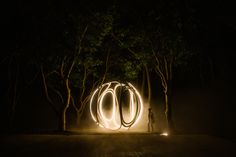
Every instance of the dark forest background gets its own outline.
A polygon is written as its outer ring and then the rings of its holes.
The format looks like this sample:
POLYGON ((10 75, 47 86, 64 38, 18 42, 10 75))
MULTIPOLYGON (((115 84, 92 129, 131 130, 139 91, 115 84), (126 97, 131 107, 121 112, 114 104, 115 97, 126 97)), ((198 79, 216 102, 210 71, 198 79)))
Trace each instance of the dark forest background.
MULTIPOLYGON (((70 85, 76 101, 79 101, 76 95, 81 95, 84 90, 85 96, 90 94, 93 85, 98 86, 95 82, 105 77, 105 82, 116 79, 123 81, 131 81, 143 94, 148 100, 147 87, 142 88, 144 70, 141 66, 141 61, 146 63, 150 75, 152 98, 151 103, 157 114, 163 114, 164 110, 162 105, 164 101, 163 96, 162 81, 156 73, 152 54, 148 52, 150 47, 145 37, 150 37, 156 44, 158 51, 164 51, 170 47, 177 48, 179 43, 186 53, 182 56, 187 56, 186 61, 180 61, 173 72, 173 94, 171 98, 172 105, 173 120, 177 130, 184 133, 203 133, 235 138, 235 78, 235 45, 236 25, 234 4, 222 0, 212 1, 183 1, 179 0, 167 1, 158 0, 154 2, 142 1, 138 2, 132 1, 128 2, 114 1, 79 1, 75 3, 54 1, 40 2, 15 2, 4 15, 6 29, 1 31, 6 32, 6 50, 2 50, 0 63, 1 73, 1 99, 0 120, 2 132, 56 130, 58 126, 57 114, 46 97, 42 76, 42 66, 45 73, 55 70, 65 58, 65 66, 69 66, 76 59, 76 67, 72 73, 70 85), (86 67, 90 75, 83 77, 86 67), (135 50, 137 56, 133 56, 129 49, 135 50), (167 40, 167 48, 163 46, 167 40), (160 36, 154 34, 160 31, 160 36), (83 38, 83 44, 78 42, 83 38), (157 45, 162 45, 160 49, 157 45), (81 53, 77 53, 81 48, 81 53)), ((76 126, 76 110, 70 105, 67 114, 68 129, 76 126)), ((54 76, 48 79, 48 84, 58 91, 61 84, 54 76)), ((58 102, 60 98, 52 93, 53 101, 58 102)), ((82 122, 86 117, 86 109, 81 115, 82 122)), ((79 128, 86 124, 81 122, 79 128)), ((61 87, 62 92, 65 87, 61 87)))

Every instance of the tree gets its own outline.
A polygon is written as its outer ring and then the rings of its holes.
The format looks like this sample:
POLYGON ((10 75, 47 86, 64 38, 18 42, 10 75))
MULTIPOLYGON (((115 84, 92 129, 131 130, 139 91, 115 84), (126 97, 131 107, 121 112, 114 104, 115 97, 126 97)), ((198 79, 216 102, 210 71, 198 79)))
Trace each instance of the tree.
MULTIPOLYGON (((145 32, 141 31, 139 27, 136 27, 131 25, 125 28, 114 28, 117 30, 114 30, 111 34, 111 35, 117 42, 120 48, 127 51, 132 55, 132 59, 129 59, 129 63, 132 64, 136 65, 136 68, 133 68, 132 71, 138 73, 142 70, 143 71, 142 84, 142 92, 144 96, 145 80, 147 81, 148 97, 148 104, 150 108, 151 100, 151 92, 152 90, 151 85, 150 72, 149 68, 150 64, 149 65, 150 57, 149 59, 150 56, 145 54, 146 51, 145 46, 146 48, 146 44, 144 41, 145 36, 145 32)), ((128 65, 127 68, 129 67, 128 65)))
MULTIPOLYGON (((147 73, 146 72, 147 79, 149 76, 149 72, 153 69, 159 77, 162 85, 164 96, 164 100, 165 112, 167 124, 168 129, 170 132, 175 130, 172 113, 172 100, 173 76, 175 73, 177 68, 187 65, 193 56, 193 52, 189 50, 183 34, 183 23, 181 17, 177 11, 165 12, 160 12, 160 10, 154 10, 149 11, 146 15, 139 17, 136 21, 129 25, 125 25, 124 27, 118 27, 114 30, 112 35, 119 45, 133 54, 134 58, 140 61, 147 73)), ((147 84, 150 86, 150 83, 147 84)))
POLYGON ((109 56, 109 52, 106 52, 107 55, 104 60, 104 55, 99 56, 98 51, 103 49, 100 48, 102 44, 104 39, 109 31, 111 26, 112 20, 109 16, 105 16, 99 13, 95 13, 90 15, 72 14, 68 14, 68 24, 65 28, 64 33, 63 47, 63 51, 61 55, 52 55, 51 57, 47 57, 45 65, 41 65, 41 71, 45 93, 47 99, 50 104, 59 117, 59 129, 65 132, 66 128, 66 114, 68 109, 71 104, 74 108, 77 114, 77 119, 79 119, 82 114, 84 110, 85 106, 89 100, 90 90, 94 89, 99 83, 105 79, 106 69, 101 80, 96 77, 100 77, 97 72, 99 67, 103 65, 107 70, 107 64, 109 56), (44 67, 47 68, 47 72, 45 73, 44 67), (61 105, 58 108, 58 103, 61 105), (99 80, 97 81, 90 81, 92 80, 99 80), (80 90, 76 90, 77 87, 80 90))
MULTIPOLYGON (((163 44, 159 47, 155 49, 152 43, 151 45, 152 49, 153 57, 155 60, 154 64, 156 68, 154 68, 156 73, 159 77, 161 81, 161 86, 162 84, 164 94, 165 110, 165 114, 169 131, 175 131, 175 128, 173 120, 172 106, 172 102, 173 90, 172 92, 173 84, 173 77, 175 68, 181 64, 186 64, 186 61, 191 58, 191 53, 185 49, 184 42, 177 38, 178 39, 171 37, 173 38, 166 40, 168 41, 163 41, 163 44)), ((180 35, 179 38, 181 38, 180 35)))
POLYGON ((24 95, 35 82, 38 76, 38 71, 34 68, 30 62, 26 52, 23 52, 23 48, 16 44, 15 47, 11 48, 7 54, 3 54, 2 58, 0 62, 2 72, 3 76, 1 81, 3 86, 2 91, 5 94, 2 99, 4 106, 5 104, 4 117, 4 123, 6 124, 5 129, 14 129, 14 126, 16 118, 17 109, 20 108, 20 104, 25 100, 24 95))

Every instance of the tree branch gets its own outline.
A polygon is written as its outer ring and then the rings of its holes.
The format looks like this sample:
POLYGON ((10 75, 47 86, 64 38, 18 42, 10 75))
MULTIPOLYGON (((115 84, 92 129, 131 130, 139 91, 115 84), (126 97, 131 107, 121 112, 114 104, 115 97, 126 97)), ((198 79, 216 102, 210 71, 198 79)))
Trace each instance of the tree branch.
POLYGON ((165 71, 166 76, 166 80, 169 80, 169 73, 168 66, 168 62, 165 56, 163 57, 164 61, 165 71))
POLYGON ((161 78, 163 87, 166 88, 167 86, 167 81, 160 67, 161 65, 159 59, 156 55, 153 49, 152 48, 153 55, 157 63, 155 70, 155 71, 160 77, 161 78))
POLYGON ((43 71, 43 67, 41 64, 41 71, 43 82, 44 89, 46 97, 50 105, 57 115, 59 116, 59 112, 57 108, 55 106, 52 100, 49 95, 48 90, 47 83, 46 82, 45 75, 43 71))
POLYGON ((80 97, 80 102, 82 102, 85 90, 85 84, 87 76, 87 68, 85 64, 84 66, 84 74, 82 84, 82 91, 80 97))
POLYGON ((106 56, 105 70, 101 83, 102 84, 103 84, 106 78, 106 76, 108 69, 108 63, 110 54, 110 50, 108 50, 107 57, 106 56))
POLYGON ((61 76, 64 80, 64 69, 66 56, 65 56, 62 61, 60 71, 61 76))

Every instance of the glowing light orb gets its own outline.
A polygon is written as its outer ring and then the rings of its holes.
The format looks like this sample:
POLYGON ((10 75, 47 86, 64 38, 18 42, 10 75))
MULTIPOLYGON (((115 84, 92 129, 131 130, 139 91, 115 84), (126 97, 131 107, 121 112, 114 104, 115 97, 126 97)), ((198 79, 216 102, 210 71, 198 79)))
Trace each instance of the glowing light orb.
POLYGON ((122 128, 124 128, 128 129, 133 126, 137 124, 139 121, 143 112, 143 102, 141 97, 139 93, 135 87, 130 83, 124 84, 125 83, 120 83, 116 81, 111 81, 113 82, 109 82, 102 85, 93 92, 90 102, 90 113, 93 120, 101 127, 102 127, 113 130, 118 130, 122 128))
POLYGON ((165 132, 159 135, 163 136, 168 136, 168 134, 169 133, 165 132))

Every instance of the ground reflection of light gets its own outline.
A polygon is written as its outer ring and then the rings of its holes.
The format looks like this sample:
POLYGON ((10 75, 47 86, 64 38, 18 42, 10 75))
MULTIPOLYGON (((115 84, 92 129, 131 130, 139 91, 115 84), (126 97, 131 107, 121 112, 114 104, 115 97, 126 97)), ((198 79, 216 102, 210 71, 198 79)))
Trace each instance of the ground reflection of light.
POLYGON ((168 134, 169 133, 165 132, 159 135, 163 136, 168 136, 168 134))
POLYGON ((117 130, 123 128, 129 129, 132 126, 136 125, 139 121, 143 112, 143 102, 141 96, 135 87, 130 83, 124 84, 125 83, 120 83, 116 81, 111 81, 113 82, 106 83, 97 88, 92 95, 90 102, 90 113, 93 120, 101 127, 102 127, 113 130, 117 130), (109 112, 112 112, 111 113, 109 117, 107 113, 108 112, 104 108, 104 100, 106 96, 111 93, 112 99, 112 106, 109 112), (129 107, 128 106, 128 111, 124 111, 122 106, 121 99, 123 99, 120 94, 125 91, 129 93, 129 102, 127 102, 129 107))

